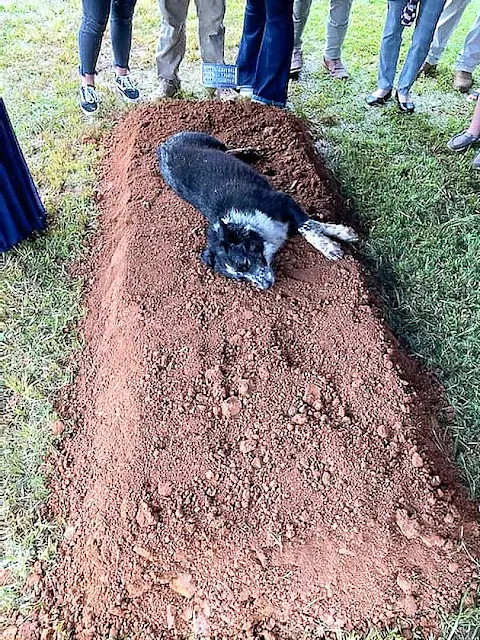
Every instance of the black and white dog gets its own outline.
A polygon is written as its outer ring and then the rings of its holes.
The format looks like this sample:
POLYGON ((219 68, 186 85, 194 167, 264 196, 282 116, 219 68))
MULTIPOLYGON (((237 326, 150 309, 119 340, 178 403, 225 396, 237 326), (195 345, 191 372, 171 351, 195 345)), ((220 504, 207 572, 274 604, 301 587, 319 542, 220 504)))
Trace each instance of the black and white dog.
POLYGON ((158 148, 157 152, 162 176, 175 193, 199 210, 208 219, 207 246, 202 255, 202 260, 217 272, 229 278, 249 281, 262 289, 268 289, 274 282, 274 274, 271 265, 275 254, 289 238, 299 233, 311 244, 331 260, 338 260, 343 254, 341 247, 331 237, 345 241, 354 241, 358 238, 353 230, 342 225, 323 223, 310 219, 295 201, 288 195, 274 190, 267 181, 251 167, 230 153, 223 143, 206 134, 193 132, 181 132, 172 136, 158 148))

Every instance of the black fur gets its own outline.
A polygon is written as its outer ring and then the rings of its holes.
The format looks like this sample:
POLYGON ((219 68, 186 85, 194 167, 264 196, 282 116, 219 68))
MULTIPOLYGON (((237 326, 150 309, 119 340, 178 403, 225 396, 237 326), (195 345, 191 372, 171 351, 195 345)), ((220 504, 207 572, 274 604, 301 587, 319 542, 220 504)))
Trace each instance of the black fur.
POLYGON ((209 135, 193 132, 182 132, 172 136, 158 148, 157 153, 163 178, 178 195, 199 210, 209 222, 207 233, 207 246, 202 255, 203 261, 219 273, 231 278, 248 280, 265 290, 273 284, 274 278, 271 263, 275 254, 287 239, 311 224, 317 224, 310 219, 290 196, 274 190, 267 181, 251 167, 229 153, 225 145, 209 135))

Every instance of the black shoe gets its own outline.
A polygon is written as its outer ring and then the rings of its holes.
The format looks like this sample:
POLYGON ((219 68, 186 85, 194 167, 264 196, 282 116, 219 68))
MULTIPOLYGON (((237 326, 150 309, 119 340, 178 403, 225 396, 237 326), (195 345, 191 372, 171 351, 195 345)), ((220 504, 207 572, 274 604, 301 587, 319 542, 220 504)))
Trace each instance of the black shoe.
POLYGON ((365 100, 368 106, 381 106, 385 105, 387 101, 391 99, 392 93, 391 89, 382 97, 378 97, 372 94, 369 95, 365 100))
POLYGON ((399 99, 399 95, 397 90, 396 95, 396 99, 398 107, 403 113, 411 114, 414 113, 415 109, 415 104, 410 100, 404 102, 399 99))
POLYGON ((80 106, 82 110, 85 114, 92 114, 96 112, 98 108, 98 97, 94 85, 89 85, 83 86, 83 84, 80 88, 80 106))
POLYGON ((131 79, 127 74, 122 76, 116 76, 115 80, 116 86, 121 94, 128 101, 133 102, 139 99, 140 94, 138 89, 136 88, 131 79))

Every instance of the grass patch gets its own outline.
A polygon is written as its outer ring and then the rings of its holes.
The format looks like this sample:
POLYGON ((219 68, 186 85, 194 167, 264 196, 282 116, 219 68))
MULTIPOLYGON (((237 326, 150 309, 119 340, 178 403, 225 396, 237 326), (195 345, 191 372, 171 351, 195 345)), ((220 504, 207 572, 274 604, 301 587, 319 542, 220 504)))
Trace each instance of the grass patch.
MULTIPOLYGON (((468 123, 473 107, 449 88, 454 60, 476 11, 471 3, 442 60, 437 79, 417 82, 418 112, 408 120, 393 109, 367 110, 362 98, 374 87, 378 52, 385 11, 385 0, 356 0, 345 45, 345 59, 353 78, 347 83, 331 83, 320 70, 327 0, 314 2, 304 38, 308 73, 290 92, 297 112, 310 118, 325 141, 326 158, 344 185, 344 194, 366 231, 363 250, 379 281, 389 322, 415 355, 440 374, 457 417, 451 428, 455 441, 455 455, 471 494, 480 497, 480 286, 480 206, 477 177, 469 165, 472 156, 449 154, 445 141, 468 123)), ((82 282, 67 275, 69 263, 82 258, 86 239, 96 228, 95 186, 101 149, 93 142, 101 136, 124 109, 111 87, 110 46, 106 36, 99 62, 100 115, 94 120, 83 117, 77 106, 78 85, 76 40, 81 4, 72 0, 54 0, 43 4, 33 0, 6 0, 0 7, 0 90, 48 212, 49 230, 34 241, 25 242, 2 258, 0 286, 0 358, 2 369, 2 470, 7 478, 1 513, 6 524, 1 551, 13 579, 0 591, 0 607, 6 620, 11 610, 29 610, 20 590, 35 558, 53 562, 60 523, 47 523, 41 513, 47 494, 45 459, 55 446, 52 424, 57 418, 50 402, 59 388, 72 380, 71 354, 81 347, 82 339, 74 327, 83 313, 81 305, 82 282)), ((154 54, 160 21, 155 0, 142 0, 136 10, 131 65, 147 100, 155 90, 154 54)), ((185 92, 198 94, 200 76, 194 7, 188 20, 188 51, 182 70, 185 92)), ((461 607, 456 618, 445 620, 445 640, 474 640, 479 637, 480 612, 461 607)), ((228 0, 227 25, 227 60, 233 61, 241 32, 244 0, 228 0)), ((396 632, 380 635, 373 630, 365 640, 399 640, 396 632)))

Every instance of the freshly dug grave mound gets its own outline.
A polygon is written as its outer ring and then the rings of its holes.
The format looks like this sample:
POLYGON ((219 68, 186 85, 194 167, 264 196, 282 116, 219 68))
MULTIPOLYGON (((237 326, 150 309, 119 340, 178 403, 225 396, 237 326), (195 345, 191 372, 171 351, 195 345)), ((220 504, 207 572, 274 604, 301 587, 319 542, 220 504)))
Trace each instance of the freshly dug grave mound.
POLYGON ((86 343, 69 408, 78 429, 64 445, 60 477, 53 491, 52 510, 67 521, 58 566, 43 584, 48 610, 81 638, 118 637, 306 638, 323 628, 364 628, 369 624, 435 627, 437 608, 452 609, 476 577, 470 555, 479 544, 474 508, 461 495, 452 466, 441 458, 432 440, 434 411, 428 397, 429 381, 400 349, 369 296, 359 264, 353 257, 331 264, 300 238, 292 240, 280 256, 275 287, 266 292, 216 276, 199 261, 206 227, 201 215, 170 192, 157 172, 155 147, 179 129, 205 131, 236 147, 253 146, 262 152, 257 168, 317 217, 337 221, 342 205, 300 122, 289 114, 249 104, 166 102, 131 112, 113 134, 100 196, 103 210, 102 233, 93 252, 86 343))

